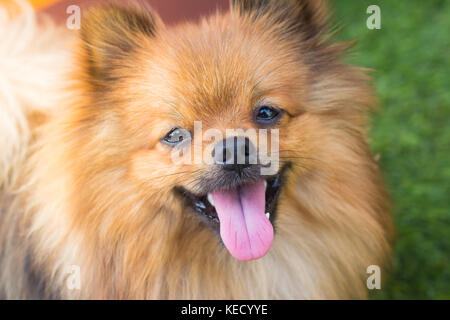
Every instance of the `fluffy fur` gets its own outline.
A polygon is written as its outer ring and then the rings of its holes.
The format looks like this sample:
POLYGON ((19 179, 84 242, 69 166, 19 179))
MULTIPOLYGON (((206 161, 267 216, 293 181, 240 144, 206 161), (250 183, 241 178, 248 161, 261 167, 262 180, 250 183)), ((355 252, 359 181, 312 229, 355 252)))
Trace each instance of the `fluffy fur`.
POLYGON ((7 7, 0 7, 0 37, 1 41, 0 50, 0 134, 2 138, 2 143, 0 147, 0 185, 10 185, 15 175, 14 169, 20 164, 26 151, 31 134, 31 127, 43 121, 40 117, 44 115, 47 110, 55 107, 60 95, 64 93, 59 90, 68 62, 68 52, 64 50, 65 42, 61 30, 56 30, 50 21, 46 20, 42 21, 42 25, 38 26, 34 13, 26 2, 18 1, 7 7), (12 18, 13 12, 23 12, 18 17, 12 18))
POLYGON ((81 31, 73 43, 71 32, 37 24, 30 8, 23 8, 23 16, 1 20, 0 33, 0 133, 2 137, 0 173, 1 194, 0 239, 0 296, 6 298, 152 299, 156 298, 309 299, 366 297, 366 267, 374 264, 385 267, 389 262, 392 231, 388 201, 377 166, 366 143, 366 114, 375 102, 363 71, 340 61, 347 46, 331 43, 327 36, 326 10, 318 1, 292 0, 235 0, 229 13, 213 15, 197 24, 185 24, 169 29, 150 11, 144 8, 111 6, 94 9, 83 19, 81 31), (205 128, 254 128, 250 116, 254 99, 268 96, 289 113, 280 123, 280 158, 293 163, 280 199, 274 244, 266 256, 256 261, 240 262, 231 257, 216 235, 183 205, 173 192, 173 186, 180 185, 195 190, 198 176, 208 169, 206 165, 172 165, 168 148, 159 142, 174 121, 189 128, 195 120, 202 120, 205 128), (67 268, 72 265, 80 266, 81 290, 69 290, 67 268), (73 56, 67 54, 66 47, 72 48, 73 56))

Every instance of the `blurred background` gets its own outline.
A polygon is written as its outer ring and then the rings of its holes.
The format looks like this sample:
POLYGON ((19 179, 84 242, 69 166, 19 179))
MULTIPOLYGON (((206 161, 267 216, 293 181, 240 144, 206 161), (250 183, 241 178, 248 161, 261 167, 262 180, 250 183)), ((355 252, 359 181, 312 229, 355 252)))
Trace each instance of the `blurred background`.
POLYGON ((373 295, 374 298, 399 299, 450 299, 450 53, 450 1, 440 0, 379 1, 371 0, 348 1, 337 0, 331 2, 335 10, 334 20, 342 27, 337 40, 358 39, 349 62, 373 69, 372 75, 382 111, 372 116, 371 147, 380 157, 380 164, 391 194, 394 206, 393 213, 397 230, 393 269, 381 291, 373 295), (381 8, 381 30, 368 30, 365 23, 369 15, 365 13, 368 6, 376 3, 381 8))
MULTIPOLYGON (((371 297, 375 299, 450 299, 450 92, 450 0, 415 0, 403 1, 381 0, 335 0, 329 2, 334 12, 333 21, 340 29, 336 40, 358 40, 347 61, 371 69, 382 112, 373 113, 370 143, 375 154, 379 155, 381 167, 393 199, 397 233, 392 271, 385 277, 382 289, 373 291, 371 297), (366 13, 367 6, 376 4, 381 8, 381 29, 368 30, 366 21, 370 14, 366 13)), ((228 0, 147 0, 167 24, 175 24, 187 20, 195 20, 218 9, 228 10, 228 0)), ((36 9, 49 13, 59 21, 65 21, 67 5, 76 4, 85 7, 103 0, 31 0, 36 9)))

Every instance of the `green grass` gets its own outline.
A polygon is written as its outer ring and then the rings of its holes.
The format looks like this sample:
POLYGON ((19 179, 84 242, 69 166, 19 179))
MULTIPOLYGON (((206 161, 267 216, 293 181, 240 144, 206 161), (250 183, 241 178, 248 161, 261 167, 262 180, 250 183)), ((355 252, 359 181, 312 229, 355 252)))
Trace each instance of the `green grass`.
POLYGON ((397 230, 393 269, 388 275, 382 289, 372 294, 373 299, 450 299, 450 151, 450 1, 442 0, 415 1, 369 0, 336 0, 331 3, 335 11, 334 21, 343 28, 337 36, 338 40, 358 39, 349 62, 375 70, 372 74, 382 110, 372 117, 371 145, 374 152, 380 154, 380 164, 394 203, 394 218, 397 230), (369 30, 366 26, 366 7, 376 3, 381 9, 381 30, 369 30))

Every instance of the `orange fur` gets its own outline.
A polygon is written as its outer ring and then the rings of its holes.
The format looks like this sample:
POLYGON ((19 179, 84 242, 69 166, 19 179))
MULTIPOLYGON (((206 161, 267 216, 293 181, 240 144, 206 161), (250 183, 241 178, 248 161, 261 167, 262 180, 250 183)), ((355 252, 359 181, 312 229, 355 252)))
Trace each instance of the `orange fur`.
POLYGON ((372 91, 362 70, 343 63, 341 57, 347 47, 326 40, 326 11, 315 2, 295 0, 271 1, 244 0, 236 2, 230 13, 212 15, 197 25, 187 23, 168 30, 154 14, 142 8, 121 8, 113 6, 91 10, 83 22, 79 42, 75 47, 77 66, 73 71, 74 84, 67 89, 75 99, 44 119, 46 123, 32 128, 36 136, 15 192, 3 192, 5 213, 1 219, 0 242, 5 249, 0 262, 6 271, 0 282, 0 293, 9 298, 72 298, 129 299, 178 298, 287 299, 366 298, 366 268, 370 265, 386 266, 389 261, 392 232, 388 200, 377 166, 366 143, 366 113, 374 104, 372 91), (231 257, 213 233, 175 197, 172 190, 175 185, 193 188, 198 175, 209 168, 205 164, 173 165, 168 147, 161 144, 160 139, 175 124, 191 130, 194 121, 202 121, 204 128, 257 128, 250 117, 254 102, 262 98, 269 99, 288 112, 278 125, 283 158, 294 162, 280 200, 274 245, 266 256, 256 261, 240 262, 231 257), (80 265, 82 290, 67 290, 65 266, 80 265), (22 272, 14 272, 15 263, 27 263, 22 272), (30 281, 30 274, 41 277, 41 281, 30 281))

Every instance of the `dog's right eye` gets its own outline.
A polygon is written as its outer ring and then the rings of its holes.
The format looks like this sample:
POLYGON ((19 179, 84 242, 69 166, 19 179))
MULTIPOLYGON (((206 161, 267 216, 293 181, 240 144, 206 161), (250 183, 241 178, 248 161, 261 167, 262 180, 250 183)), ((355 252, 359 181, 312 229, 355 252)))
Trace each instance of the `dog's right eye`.
POLYGON ((190 139, 190 135, 189 131, 186 130, 181 128, 174 128, 161 140, 165 143, 169 145, 174 146, 182 142, 190 139))

